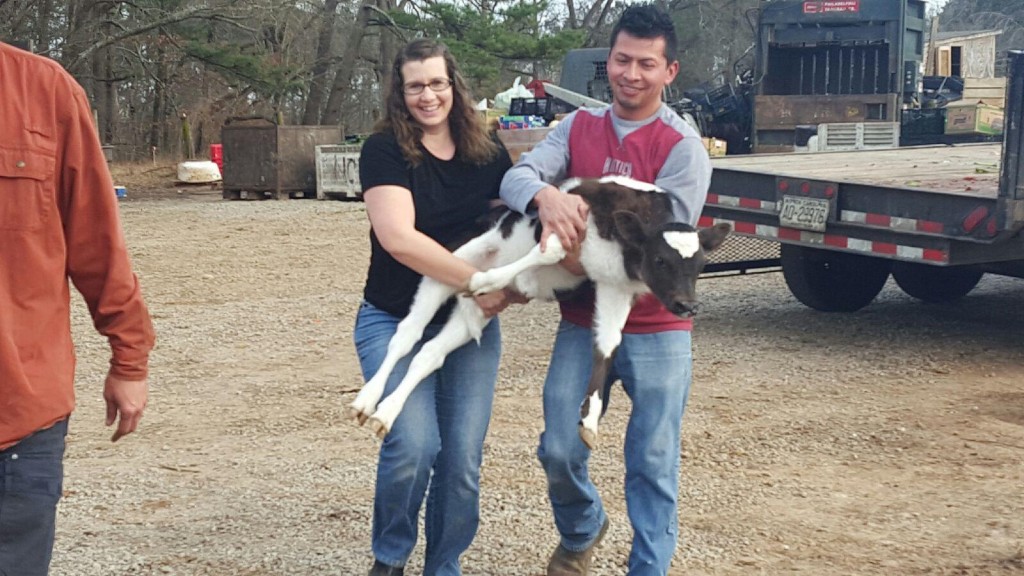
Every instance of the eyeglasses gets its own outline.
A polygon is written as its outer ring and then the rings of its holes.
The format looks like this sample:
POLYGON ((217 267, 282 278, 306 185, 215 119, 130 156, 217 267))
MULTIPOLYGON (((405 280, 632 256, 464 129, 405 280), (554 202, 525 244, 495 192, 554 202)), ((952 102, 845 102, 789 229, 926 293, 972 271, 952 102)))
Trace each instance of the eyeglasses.
POLYGON ((449 78, 435 78, 427 84, 419 83, 415 83, 403 85, 402 90, 405 95, 417 95, 422 93, 428 86, 433 93, 438 93, 448 89, 454 82, 449 78))

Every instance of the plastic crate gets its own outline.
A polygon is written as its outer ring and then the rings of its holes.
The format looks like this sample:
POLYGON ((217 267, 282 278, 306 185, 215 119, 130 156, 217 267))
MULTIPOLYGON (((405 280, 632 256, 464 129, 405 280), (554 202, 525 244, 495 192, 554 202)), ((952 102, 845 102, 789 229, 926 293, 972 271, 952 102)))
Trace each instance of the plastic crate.
POLYGON ((937 135, 944 133, 946 118, 946 109, 942 108, 936 108, 934 109, 918 109, 904 110, 901 119, 901 132, 904 136, 937 135))

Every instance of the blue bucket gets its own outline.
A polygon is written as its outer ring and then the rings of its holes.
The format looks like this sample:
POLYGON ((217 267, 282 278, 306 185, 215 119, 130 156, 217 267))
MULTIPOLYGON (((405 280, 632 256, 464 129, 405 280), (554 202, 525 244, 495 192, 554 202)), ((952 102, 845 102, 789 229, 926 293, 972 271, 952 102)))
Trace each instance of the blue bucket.
POLYGON ((126 198, 126 187, 114 185, 114 189, 117 199, 126 198))

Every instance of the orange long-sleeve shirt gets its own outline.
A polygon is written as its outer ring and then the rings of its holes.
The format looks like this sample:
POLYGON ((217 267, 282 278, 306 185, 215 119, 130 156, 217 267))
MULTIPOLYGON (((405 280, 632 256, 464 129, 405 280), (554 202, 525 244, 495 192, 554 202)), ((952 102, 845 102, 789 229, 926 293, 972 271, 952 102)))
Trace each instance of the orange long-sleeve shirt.
POLYGON ((110 174, 91 118, 90 106, 80 85, 55 62, 0 43, 0 449, 68 416, 73 411, 75 358, 70 329, 70 278, 88 305, 96 329, 108 338, 112 349, 111 373, 127 381, 147 378, 148 356, 156 337, 129 260, 110 174))

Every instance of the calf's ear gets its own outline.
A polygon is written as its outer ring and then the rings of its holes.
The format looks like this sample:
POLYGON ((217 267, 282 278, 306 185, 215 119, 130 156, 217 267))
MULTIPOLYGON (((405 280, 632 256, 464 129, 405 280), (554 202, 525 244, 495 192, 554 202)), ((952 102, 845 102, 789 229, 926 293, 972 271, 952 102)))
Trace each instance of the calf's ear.
POLYGON ((638 216, 633 212, 622 210, 613 212, 613 217, 616 228, 623 240, 630 244, 639 246, 644 243, 648 235, 645 226, 638 216))
POLYGON ((731 231, 731 225, 727 223, 720 223, 708 228, 701 229, 698 234, 702 248, 706 251, 712 251, 719 247, 724 241, 731 231))

